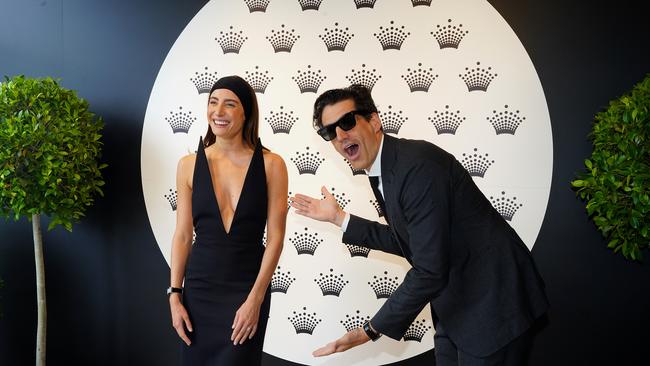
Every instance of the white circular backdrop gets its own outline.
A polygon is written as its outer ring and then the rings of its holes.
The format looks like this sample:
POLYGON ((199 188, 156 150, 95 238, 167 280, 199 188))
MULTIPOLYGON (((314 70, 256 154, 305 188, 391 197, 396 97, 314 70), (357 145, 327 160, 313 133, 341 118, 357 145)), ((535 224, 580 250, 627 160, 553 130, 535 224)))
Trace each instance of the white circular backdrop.
MULTIPOLYGON (((320 0, 235 0, 209 2, 191 21, 175 42, 162 66, 152 91, 144 120, 141 156, 143 193, 149 219, 158 245, 169 264, 175 220, 175 170, 179 158, 196 150, 199 139, 207 130, 207 90, 217 77, 238 74, 255 86, 260 107, 260 136, 264 145, 283 157, 289 170, 289 192, 319 196, 322 184, 333 191, 347 211, 383 222, 373 204, 374 198, 365 175, 354 175, 344 159, 316 135, 311 125, 312 102, 323 91, 357 82, 370 86, 386 131, 398 137, 428 140, 450 152, 470 171, 476 183, 531 249, 542 224, 550 191, 553 158, 551 126, 543 90, 530 58, 511 28, 486 0, 320 0)), ((374 315, 409 268, 404 259, 376 251, 362 252, 342 244, 339 228, 311 221, 289 210, 284 249, 272 285, 272 305, 264 351, 292 362, 316 365, 373 365, 397 362, 433 348, 433 330, 429 308, 425 308, 405 338, 399 342, 386 338, 331 357, 314 359, 310 352, 341 335, 349 328, 374 315)))

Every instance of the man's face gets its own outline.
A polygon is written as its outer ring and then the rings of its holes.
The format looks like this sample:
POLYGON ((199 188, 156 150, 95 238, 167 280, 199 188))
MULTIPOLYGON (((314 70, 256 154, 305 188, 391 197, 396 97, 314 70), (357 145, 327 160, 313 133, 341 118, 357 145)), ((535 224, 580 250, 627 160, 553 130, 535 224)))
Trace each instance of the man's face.
MULTIPOLYGON (((348 131, 344 131, 339 127, 336 128, 337 136, 331 142, 336 150, 349 161, 354 169, 369 169, 377 155, 381 138, 381 125, 377 113, 373 113, 368 121, 362 115, 356 115, 356 125, 348 131)), ((354 100, 350 99, 325 106, 322 112, 322 120, 323 126, 327 126, 336 122, 344 115, 349 112, 355 110, 355 105, 354 100)))

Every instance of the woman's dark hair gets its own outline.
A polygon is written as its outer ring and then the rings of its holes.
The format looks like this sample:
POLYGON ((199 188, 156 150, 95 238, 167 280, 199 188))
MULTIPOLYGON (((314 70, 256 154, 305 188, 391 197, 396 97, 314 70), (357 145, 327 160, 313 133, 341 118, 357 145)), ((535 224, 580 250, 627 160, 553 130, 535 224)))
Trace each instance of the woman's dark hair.
MULTIPOLYGON (((245 144, 254 149, 258 141, 259 133, 259 112, 257 100, 255 92, 251 86, 242 78, 238 76, 228 76, 220 79, 213 85, 209 95, 211 95, 214 90, 223 88, 233 91, 239 98, 245 113, 244 125, 242 131, 242 137, 245 144)), ((204 147, 208 147, 216 141, 216 137, 212 131, 209 124, 204 140, 204 147)))
POLYGON ((353 84, 346 88, 334 89, 329 90, 321 94, 316 100, 314 104, 313 121, 313 126, 315 129, 319 129, 323 127, 322 118, 322 112, 325 107, 342 101, 351 99, 354 101, 356 110, 366 112, 363 116, 367 119, 369 119, 371 114, 377 112, 377 109, 368 88, 363 85, 357 84, 353 84))

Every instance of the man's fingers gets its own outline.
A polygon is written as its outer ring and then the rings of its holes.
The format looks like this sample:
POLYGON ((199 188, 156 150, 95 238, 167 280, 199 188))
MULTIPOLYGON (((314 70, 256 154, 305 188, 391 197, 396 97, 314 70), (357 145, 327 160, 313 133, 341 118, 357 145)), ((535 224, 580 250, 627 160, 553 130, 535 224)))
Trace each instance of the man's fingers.
POLYGON ((311 354, 315 357, 320 357, 330 355, 334 353, 335 351, 335 342, 331 342, 325 346, 318 349, 311 354))

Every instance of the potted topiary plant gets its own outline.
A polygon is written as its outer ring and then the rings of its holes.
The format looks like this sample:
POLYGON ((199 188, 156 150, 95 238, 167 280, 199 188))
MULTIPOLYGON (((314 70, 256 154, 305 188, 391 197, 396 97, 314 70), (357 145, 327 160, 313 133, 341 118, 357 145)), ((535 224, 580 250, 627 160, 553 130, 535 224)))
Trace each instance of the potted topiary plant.
POLYGON ((46 303, 41 224, 41 215, 50 216, 48 231, 59 225, 71 232, 73 223, 83 216, 86 208, 91 205, 96 194, 103 194, 101 188, 104 184, 101 174, 104 164, 100 164, 102 120, 89 111, 87 102, 77 96, 75 92, 64 88, 51 78, 35 79, 17 76, 0 83, 0 215, 18 220, 22 216, 32 221, 36 270, 38 314, 36 352, 36 365, 45 365, 46 335, 46 303))
POLYGON ((647 249, 650 244, 650 74, 638 84, 627 94, 610 102, 609 107, 596 115, 591 136, 594 148, 591 157, 585 160, 586 171, 571 183, 581 198, 586 201, 587 212, 608 242, 608 246, 616 253, 622 253, 626 259, 642 260, 642 250, 647 249))

